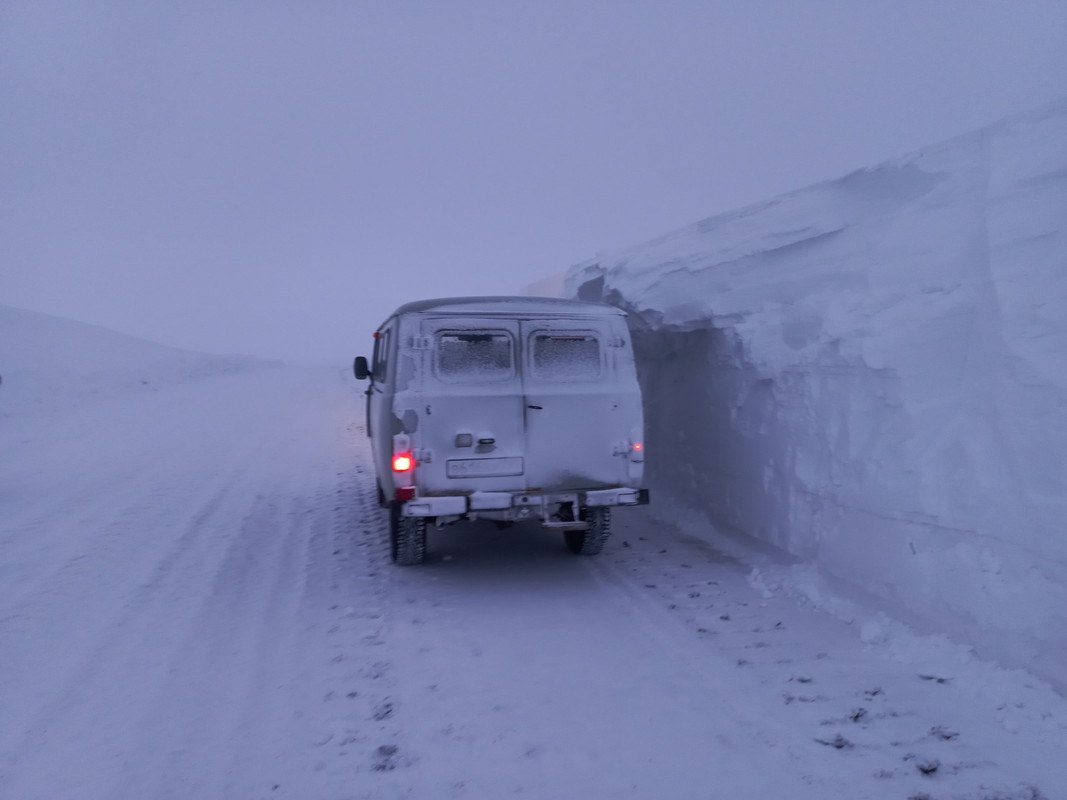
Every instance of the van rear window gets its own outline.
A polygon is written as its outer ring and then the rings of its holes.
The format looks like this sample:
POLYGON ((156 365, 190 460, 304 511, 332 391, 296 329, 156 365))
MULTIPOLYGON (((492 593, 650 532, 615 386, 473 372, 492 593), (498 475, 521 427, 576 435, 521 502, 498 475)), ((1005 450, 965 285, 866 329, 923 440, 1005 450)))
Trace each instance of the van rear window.
POLYGON ((591 333, 578 332, 570 333, 546 333, 536 333, 533 338, 533 362, 535 374, 540 378, 548 380, 570 380, 593 379, 599 377, 601 370, 600 344, 596 336, 591 333))
POLYGON ((505 331, 444 331, 437 334, 435 353, 436 372, 444 380, 468 381, 478 381, 506 379, 513 374, 512 337, 505 331))

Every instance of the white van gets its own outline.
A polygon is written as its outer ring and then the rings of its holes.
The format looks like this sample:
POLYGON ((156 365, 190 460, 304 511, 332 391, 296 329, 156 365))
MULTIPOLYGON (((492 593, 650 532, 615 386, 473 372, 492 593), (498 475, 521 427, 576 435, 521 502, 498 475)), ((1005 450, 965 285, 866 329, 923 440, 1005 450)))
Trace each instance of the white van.
POLYGON ((355 378, 367 380, 367 423, 378 479, 379 502, 390 507, 390 536, 393 559, 401 565, 419 564, 424 558, 428 523, 438 527, 463 519, 489 519, 503 526, 515 521, 537 518, 544 527, 560 529, 571 552, 591 555, 600 552, 610 533, 611 506, 647 504, 648 492, 642 488, 644 455, 642 405, 625 314, 610 306, 569 300, 520 297, 476 297, 427 300, 402 305, 375 331, 373 358, 355 358, 355 378))

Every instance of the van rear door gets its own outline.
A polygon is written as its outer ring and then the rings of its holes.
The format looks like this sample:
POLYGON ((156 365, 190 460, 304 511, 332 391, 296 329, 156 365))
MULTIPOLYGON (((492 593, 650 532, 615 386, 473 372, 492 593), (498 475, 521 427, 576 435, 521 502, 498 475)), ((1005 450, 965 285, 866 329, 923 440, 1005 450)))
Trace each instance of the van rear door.
POLYGON ((553 318, 525 320, 520 324, 523 337, 526 474, 528 488, 549 490, 582 489, 619 486, 625 483, 626 460, 616 450, 629 440, 630 403, 624 401, 619 383, 610 321, 603 318, 553 318))
POLYGON ((474 491, 522 491, 526 488, 520 324, 510 319, 446 316, 425 318, 420 325, 427 353, 423 369, 423 400, 417 436, 420 450, 429 455, 429 460, 420 459, 414 475, 421 494, 453 494, 474 491))
POLYGON ((414 476, 421 495, 452 494, 480 491, 517 492, 607 488, 627 485, 627 460, 623 456, 640 403, 635 384, 621 386, 611 321, 602 317, 523 319, 441 316, 422 319, 424 363, 417 438, 420 455, 414 476))

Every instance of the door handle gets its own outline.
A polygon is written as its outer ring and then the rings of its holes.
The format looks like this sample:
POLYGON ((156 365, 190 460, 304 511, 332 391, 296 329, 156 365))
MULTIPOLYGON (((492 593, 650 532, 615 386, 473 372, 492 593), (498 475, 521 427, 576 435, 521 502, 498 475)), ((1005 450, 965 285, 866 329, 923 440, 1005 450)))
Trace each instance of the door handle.
POLYGON ((543 407, 538 405, 528 405, 527 407, 530 409, 543 410, 543 407))

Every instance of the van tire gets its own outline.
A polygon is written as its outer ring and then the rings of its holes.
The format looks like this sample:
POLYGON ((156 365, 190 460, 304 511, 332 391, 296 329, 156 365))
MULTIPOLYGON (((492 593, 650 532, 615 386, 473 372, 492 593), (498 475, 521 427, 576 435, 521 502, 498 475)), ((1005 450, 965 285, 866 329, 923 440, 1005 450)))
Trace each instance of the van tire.
POLYGON ((595 555, 601 552, 611 532, 611 510, 607 507, 586 508, 582 514, 589 526, 583 531, 564 531, 565 544, 572 553, 583 555, 595 555))
POLYGON ((390 504, 390 552, 392 560, 399 566, 411 566, 423 563, 425 557, 426 545, 427 519, 422 517, 404 517, 401 513, 401 505, 399 501, 395 501, 390 504))

